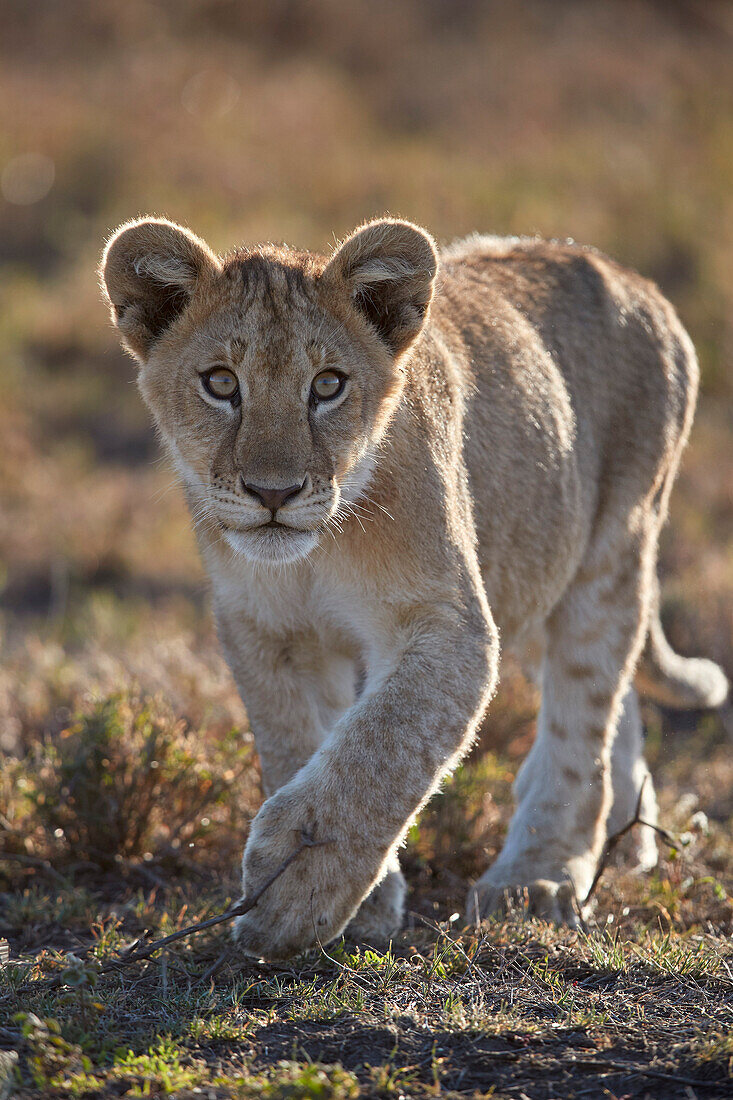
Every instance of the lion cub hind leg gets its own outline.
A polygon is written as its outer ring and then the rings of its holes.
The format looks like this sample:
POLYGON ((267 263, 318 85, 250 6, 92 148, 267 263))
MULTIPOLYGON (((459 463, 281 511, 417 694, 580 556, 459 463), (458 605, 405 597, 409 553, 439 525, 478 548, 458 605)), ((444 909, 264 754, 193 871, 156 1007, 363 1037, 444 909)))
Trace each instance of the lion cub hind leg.
POLYGON ((500 857, 468 893, 468 916, 474 920, 505 910, 508 898, 519 896, 534 914, 575 927, 578 922, 578 904, 587 896, 606 838, 606 824, 613 799, 611 752, 622 704, 645 631, 649 571, 653 564, 653 524, 649 535, 629 534, 599 540, 587 555, 582 567, 547 623, 547 646, 542 675, 543 690, 536 740, 518 775, 514 789, 517 804, 500 857))
MULTIPOLYGON (((613 801, 607 824, 607 836, 612 836, 633 820, 641 795, 640 818, 651 825, 656 825, 658 821, 658 808, 653 781, 643 754, 643 727, 637 694, 635 688, 630 687, 624 699, 616 736, 613 743, 611 768, 612 772, 613 801)), ((637 826, 630 839, 638 861, 638 870, 649 871, 658 863, 658 853, 654 829, 637 826)))

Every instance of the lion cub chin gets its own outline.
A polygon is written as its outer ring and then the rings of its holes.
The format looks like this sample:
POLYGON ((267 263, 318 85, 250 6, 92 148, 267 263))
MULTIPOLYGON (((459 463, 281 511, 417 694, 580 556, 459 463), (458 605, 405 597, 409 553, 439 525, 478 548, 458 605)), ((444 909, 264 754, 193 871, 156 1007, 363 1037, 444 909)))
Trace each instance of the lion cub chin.
MULTIPOLYGON (((360 227, 328 256, 272 245, 240 248, 220 257, 191 232, 160 218, 125 223, 109 240, 101 266, 103 285, 123 343, 140 364, 139 386, 184 485, 200 550, 209 574, 219 635, 256 735, 267 798, 252 824, 243 860, 245 894, 251 896, 276 877, 236 928, 242 950, 276 958, 346 934, 376 942, 399 928, 406 893, 396 854, 415 815, 468 749, 497 684, 500 644, 530 654, 543 686, 537 738, 515 782, 516 809, 499 859, 468 891, 468 916, 479 921, 517 900, 540 916, 574 925, 591 886, 607 834, 632 817, 641 793, 643 818, 654 824, 657 806, 644 758, 634 673, 643 652, 647 685, 686 705, 717 705, 728 687, 717 665, 674 655, 661 630, 656 569, 657 541, 695 405, 698 369, 692 345, 671 307, 654 286, 593 251, 562 243, 474 236, 439 253, 429 233, 406 221, 383 218, 360 227)), ((653 836, 641 837, 643 864, 656 860, 653 836)))

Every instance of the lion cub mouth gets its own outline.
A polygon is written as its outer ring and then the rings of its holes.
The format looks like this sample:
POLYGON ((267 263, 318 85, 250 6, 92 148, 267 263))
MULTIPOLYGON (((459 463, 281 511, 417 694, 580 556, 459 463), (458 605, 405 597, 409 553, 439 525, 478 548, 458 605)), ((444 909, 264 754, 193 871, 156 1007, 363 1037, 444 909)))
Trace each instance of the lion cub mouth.
POLYGON ((255 526, 243 528, 236 527, 219 520, 219 526, 222 531, 237 534, 250 534, 254 532, 272 529, 276 529, 282 531, 292 531, 293 528, 276 520, 272 519, 266 523, 255 526))
POLYGON ((225 540, 236 554, 243 556, 256 563, 283 565, 305 557, 318 545, 318 537, 314 532, 301 530, 275 520, 271 520, 256 527, 240 529, 222 522, 220 527, 225 540))

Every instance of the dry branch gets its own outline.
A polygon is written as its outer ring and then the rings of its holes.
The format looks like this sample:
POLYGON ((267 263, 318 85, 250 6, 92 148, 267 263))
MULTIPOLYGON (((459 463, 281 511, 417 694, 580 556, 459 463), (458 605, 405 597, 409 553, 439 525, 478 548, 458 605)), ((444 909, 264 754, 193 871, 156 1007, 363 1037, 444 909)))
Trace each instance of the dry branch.
MULTIPOLYGON (((251 897, 246 897, 219 915, 200 922, 193 923, 166 936, 143 945, 135 944, 117 959, 110 960, 101 966, 99 973, 102 974, 121 969, 133 963, 147 959, 156 952, 184 938, 232 920, 246 913, 255 907, 263 895, 305 849, 318 847, 331 843, 331 840, 315 841, 303 832, 299 846, 284 860, 276 870, 251 897)), ((64 979, 60 975, 44 981, 32 983, 35 988, 52 989, 64 985, 64 979)))
POLYGON ((678 848, 678 844, 668 832, 659 826, 646 821, 640 817, 642 799, 647 776, 645 776, 640 788, 634 815, 630 821, 607 839, 593 880, 586 896, 582 903, 583 908, 587 904, 593 895, 610 859, 611 855, 622 838, 632 830, 637 824, 652 829, 667 844, 672 848, 678 848))

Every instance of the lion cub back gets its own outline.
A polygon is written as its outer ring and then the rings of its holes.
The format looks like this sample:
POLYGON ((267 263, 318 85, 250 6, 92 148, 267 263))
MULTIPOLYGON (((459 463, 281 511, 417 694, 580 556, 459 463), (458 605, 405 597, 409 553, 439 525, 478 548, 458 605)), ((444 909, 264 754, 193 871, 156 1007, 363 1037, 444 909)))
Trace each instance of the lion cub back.
POLYGON ((694 349, 674 310, 655 285, 591 249, 570 242, 474 235, 444 249, 441 285, 432 316, 449 343, 462 348, 461 360, 467 377, 466 457, 475 505, 475 520, 488 597, 503 629, 511 631, 530 617, 541 618, 554 605, 578 566, 601 513, 624 523, 637 503, 660 491, 656 504, 662 520, 673 475, 694 414, 699 372, 694 349))

